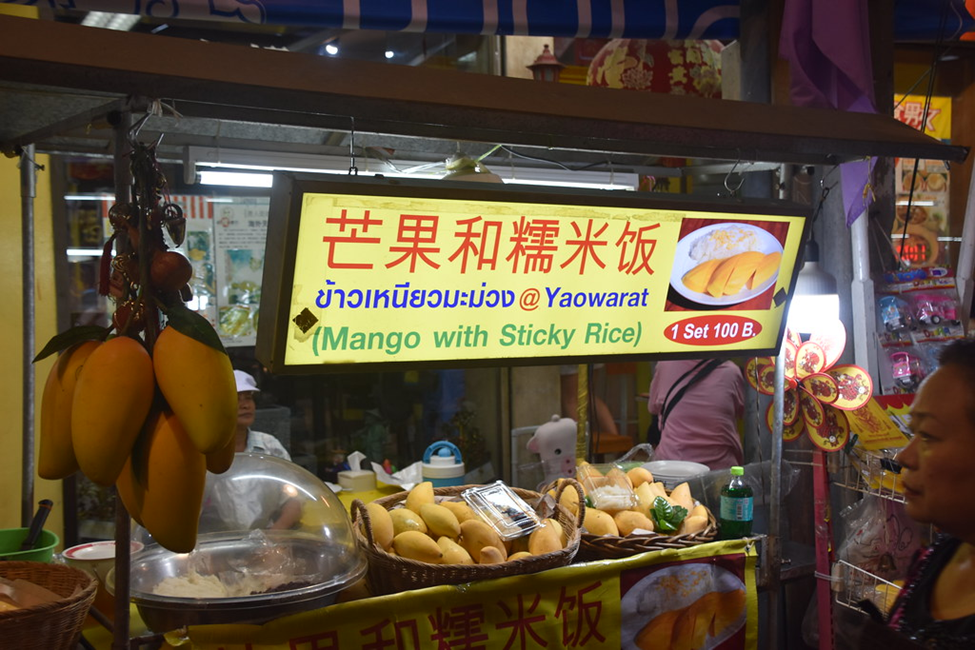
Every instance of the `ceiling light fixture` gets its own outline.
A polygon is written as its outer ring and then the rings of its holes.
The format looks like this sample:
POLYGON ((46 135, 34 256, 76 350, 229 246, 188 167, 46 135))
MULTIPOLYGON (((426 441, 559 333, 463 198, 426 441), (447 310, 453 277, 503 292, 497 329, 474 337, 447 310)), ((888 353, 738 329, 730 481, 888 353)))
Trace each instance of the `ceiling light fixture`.
POLYGON ((94 11, 88 13, 82 21, 80 25, 85 26, 108 29, 119 31, 129 31, 141 20, 141 16, 137 14, 128 14, 94 11))
POLYGON ((817 329, 822 323, 831 322, 839 319, 839 299, 836 279, 819 266, 819 249, 816 242, 811 239, 806 245, 803 265, 798 274, 795 289, 788 313, 787 323, 789 328, 801 334, 809 334, 817 329))

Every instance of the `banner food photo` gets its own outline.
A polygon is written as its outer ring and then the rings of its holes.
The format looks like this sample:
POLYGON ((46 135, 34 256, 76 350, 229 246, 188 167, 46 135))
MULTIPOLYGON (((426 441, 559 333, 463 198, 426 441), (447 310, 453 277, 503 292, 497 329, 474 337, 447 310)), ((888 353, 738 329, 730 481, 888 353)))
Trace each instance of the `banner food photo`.
POLYGON ((713 650, 755 650, 758 631, 754 545, 744 540, 733 540, 644 554, 625 559, 578 564, 539 573, 453 586, 442 586, 340 604, 272 621, 264 625, 219 625, 190 627, 184 637, 168 639, 175 646, 206 650, 317 650, 360 649, 417 650, 422 648, 519 649, 529 648, 644 649, 689 647, 713 650))
POLYGON ((804 212, 784 204, 738 202, 688 203, 637 192, 585 192, 443 187, 443 183, 375 181, 319 181, 279 175, 272 196, 257 355, 274 372, 310 372, 378 364, 538 363, 666 353, 676 356, 777 349, 786 302, 791 293, 805 221, 804 212))

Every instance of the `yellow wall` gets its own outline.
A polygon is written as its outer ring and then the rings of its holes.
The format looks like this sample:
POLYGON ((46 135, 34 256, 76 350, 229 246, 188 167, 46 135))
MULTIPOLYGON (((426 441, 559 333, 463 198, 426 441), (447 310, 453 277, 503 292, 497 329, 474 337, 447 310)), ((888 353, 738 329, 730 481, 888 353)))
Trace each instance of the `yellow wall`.
MULTIPOLYGON (((23 362, 23 282, 20 173, 18 159, 10 159, 0 155, 0 288, 4 306, 0 311, 0 357, 3 361, 0 382, 0 412, 4 414, 5 421, 0 432, 0 528, 20 527, 21 523, 22 478, 21 474, 22 430, 24 397, 23 362)), ((36 346, 40 349, 56 332, 56 300, 53 267, 53 249, 50 186, 48 156, 38 156, 36 162, 45 166, 46 170, 37 172, 37 193, 34 224, 36 346)), ((44 498, 53 499, 55 506, 46 526, 63 538, 63 506, 60 481, 47 481, 35 477, 35 503, 44 498)), ((35 433, 39 426, 40 396, 53 359, 48 359, 35 365, 35 433)), ((36 8, 0 5, 0 13, 36 18, 36 8)))

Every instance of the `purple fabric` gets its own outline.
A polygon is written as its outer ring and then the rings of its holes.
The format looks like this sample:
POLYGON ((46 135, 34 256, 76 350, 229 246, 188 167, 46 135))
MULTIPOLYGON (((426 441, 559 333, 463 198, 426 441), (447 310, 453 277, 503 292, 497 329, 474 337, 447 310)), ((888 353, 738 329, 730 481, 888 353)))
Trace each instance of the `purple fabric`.
MULTIPOLYGON (((779 55, 790 62, 791 83, 790 94, 793 105, 860 112, 877 112, 873 97, 873 79, 870 49, 869 20, 866 0, 785 0, 779 55)), ((851 225, 873 200, 873 193, 867 188, 876 159, 841 164, 841 184, 847 226, 851 225)))

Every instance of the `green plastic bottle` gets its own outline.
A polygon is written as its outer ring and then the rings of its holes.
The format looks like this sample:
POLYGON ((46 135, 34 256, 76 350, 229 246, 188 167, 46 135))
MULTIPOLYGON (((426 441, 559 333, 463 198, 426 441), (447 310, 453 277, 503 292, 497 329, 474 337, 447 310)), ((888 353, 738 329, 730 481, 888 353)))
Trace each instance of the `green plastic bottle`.
POLYGON ((732 477, 730 482, 720 490, 719 539, 735 539, 751 535, 752 530, 753 512, 754 501, 752 488, 745 483, 743 477, 744 471, 742 466, 732 466, 730 472, 732 477))

